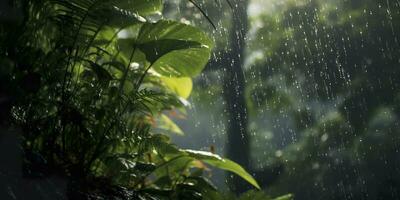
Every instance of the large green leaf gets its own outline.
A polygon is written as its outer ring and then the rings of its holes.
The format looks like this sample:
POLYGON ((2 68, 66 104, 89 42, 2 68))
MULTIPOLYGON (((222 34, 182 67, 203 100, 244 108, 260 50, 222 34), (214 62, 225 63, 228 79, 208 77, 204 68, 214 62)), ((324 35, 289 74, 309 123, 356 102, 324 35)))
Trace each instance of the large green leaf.
POLYGON ((161 20, 156 23, 149 23, 144 25, 141 30, 138 40, 138 42, 143 43, 147 43, 153 41, 157 41, 169 39, 174 40, 190 41, 199 43, 204 45, 210 48, 213 46, 213 43, 206 33, 195 27, 185 24, 173 21, 165 20, 161 20))
POLYGON ((160 77, 161 81, 165 84, 165 86, 179 96, 186 99, 190 96, 192 89, 193 86, 192 79, 188 77, 177 78, 173 77, 172 78, 166 77, 160 77))
POLYGON ((158 128, 169 131, 178 135, 184 135, 183 131, 180 129, 178 125, 177 126, 173 120, 172 120, 167 116, 163 114, 159 116, 158 123, 157 129, 158 128))
POLYGON ((180 77, 187 76, 192 77, 198 75, 202 70, 206 64, 208 62, 213 44, 209 37, 200 30, 188 25, 171 21, 161 20, 156 23, 147 23, 142 26, 136 41, 140 50, 145 54, 146 58, 151 64, 154 70, 163 75, 168 76, 180 77))
POLYGON ((255 179, 242 167, 238 164, 228 159, 220 157, 221 156, 212 153, 203 151, 187 150, 181 150, 183 151, 189 155, 189 156, 207 163, 212 166, 225 170, 230 171, 238 175, 244 179, 257 188, 260 189, 260 187, 255 179))
POLYGON ((202 161, 212 166, 225 170, 232 172, 238 175, 244 179, 257 188, 260 189, 260 187, 255 179, 242 167, 238 164, 228 159, 220 157, 219 155, 208 152, 202 151, 198 151, 186 149, 185 150, 181 149, 179 150, 175 147, 170 145, 169 141, 160 138, 164 137, 156 137, 154 141, 155 146, 158 152, 162 152, 163 155, 168 157, 169 161, 163 165, 170 165, 174 160, 178 159, 187 162, 188 159, 193 161, 198 160, 202 161))
POLYGON ((188 76, 193 77, 199 75, 204 68, 208 61, 210 55, 208 49, 204 48, 188 48, 190 49, 185 49, 177 51, 173 51, 166 54, 159 58, 153 65, 153 69, 159 73, 165 76, 176 77, 181 77, 188 76))

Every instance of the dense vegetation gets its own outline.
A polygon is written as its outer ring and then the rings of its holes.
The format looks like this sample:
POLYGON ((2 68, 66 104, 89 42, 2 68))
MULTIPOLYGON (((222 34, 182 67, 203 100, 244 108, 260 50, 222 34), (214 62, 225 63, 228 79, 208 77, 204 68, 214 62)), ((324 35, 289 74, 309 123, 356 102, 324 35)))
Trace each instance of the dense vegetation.
POLYGON ((169 118, 166 111, 180 115, 185 114, 185 107, 192 88, 191 78, 199 74, 209 59, 213 43, 206 34, 194 27, 181 23, 164 19, 160 14, 164 3, 160 0, 149 1, 145 0, 125 1, 101 0, 33 0, 29 1, 9 1, 2 10, 7 14, 1 18, 0 35, 1 89, 1 121, 4 127, 17 128, 21 133, 24 158, 24 176, 34 178, 50 176, 56 174, 68 179, 67 195, 69 199, 114 198, 147 199, 223 199, 203 174, 209 170, 208 165, 234 172, 259 189, 257 182, 239 165, 210 152, 181 149, 171 143, 165 132, 182 132, 169 118))

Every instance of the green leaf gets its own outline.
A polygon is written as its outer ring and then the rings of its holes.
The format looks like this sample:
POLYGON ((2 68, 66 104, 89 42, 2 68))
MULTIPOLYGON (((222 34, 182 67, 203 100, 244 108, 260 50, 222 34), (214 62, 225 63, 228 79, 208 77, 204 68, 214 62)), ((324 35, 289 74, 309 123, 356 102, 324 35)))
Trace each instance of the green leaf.
POLYGON ((135 167, 136 163, 132 161, 129 159, 124 158, 117 155, 112 156, 114 157, 108 157, 105 159, 105 163, 111 172, 112 171, 118 172, 131 169, 135 167))
POLYGON ((111 80, 113 79, 112 75, 105 69, 103 67, 96 63, 92 61, 88 60, 85 60, 90 63, 91 68, 96 74, 99 80, 102 81, 106 81, 107 83, 111 80))
POLYGON ((106 62, 102 64, 103 68, 105 66, 112 66, 112 67, 121 71, 124 71, 125 67, 123 64, 123 63, 116 61, 109 61, 111 62, 106 62))
POLYGON ((149 173, 153 172, 156 168, 157 167, 153 164, 149 163, 137 162, 135 166, 134 165, 134 170, 141 171, 139 172, 145 173, 149 173))
POLYGON ((290 200, 294 199, 292 194, 288 194, 280 197, 278 197, 273 200, 290 200))
POLYGON ((162 129, 175 133, 179 135, 184 135, 183 131, 176 125, 174 121, 173 121, 167 116, 163 114, 160 116, 158 128, 162 129))
POLYGON ((212 166, 225 170, 232 172, 238 175, 254 186, 258 189, 260 189, 260 187, 255 179, 242 167, 238 164, 228 159, 220 157, 221 156, 212 153, 203 151, 187 150, 181 150, 185 152, 190 156, 196 159, 200 160, 209 164, 212 166))
POLYGON ((147 42, 143 44, 139 44, 138 46, 142 52, 144 52, 148 61, 152 63, 156 62, 158 59, 167 54, 175 50, 184 50, 192 48, 200 48, 202 47, 200 43, 196 42, 183 40, 169 39, 165 39, 161 40, 156 40, 147 42))
MULTIPOLYGON (((130 60, 130 57, 133 52, 135 48, 136 43, 135 39, 131 38, 119 38, 117 42, 117 47, 120 52, 120 55, 118 56, 124 64, 127 65, 130 60)), ((137 63, 140 65, 147 66, 149 62, 146 59, 146 55, 141 51, 137 49, 136 49, 134 53, 132 61, 137 63)))
POLYGON ((195 159, 188 156, 183 155, 180 155, 173 157, 164 162, 157 166, 157 168, 153 173, 155 176, 160 178, 164 176, 170 176, 173 178, 177 177, 186 172, 189 169, 191 162, 195 159))
POLYGON ((185 99, 186 99, 189 97, 193 87, 192 79, 188 77, 177 78, 171 77, 173 78, 164 77, 160 77, 161 81, 165 84, 165 86, 179 96, 185 99))
POLYGON ((171 21, 161 20, 155 24, 147 23, 142 26, 137 39, 138 48, 145 54, 147 60, 151 63, 154 70, 161 74, 166 76, 185 77, 185 76, 192 77, 199 74, 207 63, 210 57, 211 50, 213 43, 207 35, 197 28, 184 24, 171 21))
POLYGON ((97 46, 107 45, 112 42, 113 38, 114 37, 116 33, 116 29, 111 27, 110 27, 107 26, 102 28, 95 39, 95 42, 94 40, 93 45, 99 45, 97 46))
POLYGON ((153 65, 153 69, 154 69, 161 74, 167 76, 179 77, 188 76, 193 77, 199 75, 204 68, 208 61, 210 55, 208 49, 204 48, 191 48, 177 51, 173 51, 159 58, 153 65))
POLYGON ((213 43, 209 37, 204 32, 197 28, 192 26, 177 22, 173 21, 165 20, 161 20, 156 23, 146 23, 141 29, 140 34, 138 40, 141 43, 148 43, 146 42, 165 40, 167 39, 174 40, 190 41, 199 43, 211 48, 213 47, 213 43))
POLYGON ((164 155, 170 155, 174 156, 181 153, 176 146, 170 143, 170 139, 168 136, 161 134, 153 134, 149 139, 149 141, 153 147, 157 150, 157 152, 161 153, 164 155))

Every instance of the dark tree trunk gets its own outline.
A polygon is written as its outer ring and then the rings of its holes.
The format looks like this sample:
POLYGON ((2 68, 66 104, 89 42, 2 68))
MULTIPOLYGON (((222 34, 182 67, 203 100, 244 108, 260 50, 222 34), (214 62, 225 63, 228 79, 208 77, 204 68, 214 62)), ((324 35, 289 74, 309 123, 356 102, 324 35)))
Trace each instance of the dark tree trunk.
MULTIPOLYGON (((232 17, 232 26, 230 32, 230 41, 227 58, 229 63, 225 67, 226 71, 224 72, 225 76, 223 85, 224 89, 224 97, 226 102, 227 118, 227 157, 242 165, 244 168, 249 169, 250 165, 250 139, 247 130, 248 121, 245 97, 245 79, 243 70, 245 43, 245 39, 248 27, 247 10, 248 0, 236 0, 231 2, 234 6, 232 17)), ((230 175, 228 181, 233 191, 240 193, 248 189, 250 186, 239 177, 230 175)))

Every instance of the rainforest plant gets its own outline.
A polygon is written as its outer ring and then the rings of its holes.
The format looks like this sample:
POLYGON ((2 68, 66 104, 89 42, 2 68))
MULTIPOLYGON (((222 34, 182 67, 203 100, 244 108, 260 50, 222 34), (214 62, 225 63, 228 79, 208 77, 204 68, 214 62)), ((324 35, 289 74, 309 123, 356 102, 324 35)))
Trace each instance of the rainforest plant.
POLYGON ((163 6, 162 0, 133 0, 129 1, 105 0, 19 0, 9 2, 11 16, 2 18, 0 29, 1 98, 2 120, 21 128, 23 141, 25 176, 42 176, 53 173, 60 174, 70 179, 68 195, 70 199, 86 199, 95 186, 91 183, 106 183, 111 189, 115 186, 126 188, 132 198, 149 199, 167 198, 172 199, 198 199, 215 195, 215 187, 202 175, 209 165, 234 172, 258 188, 256 181, 238 164, 209 152, 181 149, 170 143, 169 136, 152 131, 156 129, 181 133, 181 131, 165 113, 169 110, 180 113, 185 113, 186 98, 190 95, 192 82, 191 78, 199 74, 209 59, 213 44, 207 35, 195 27, 177 22, 163 19, 160 14, 163 6))

